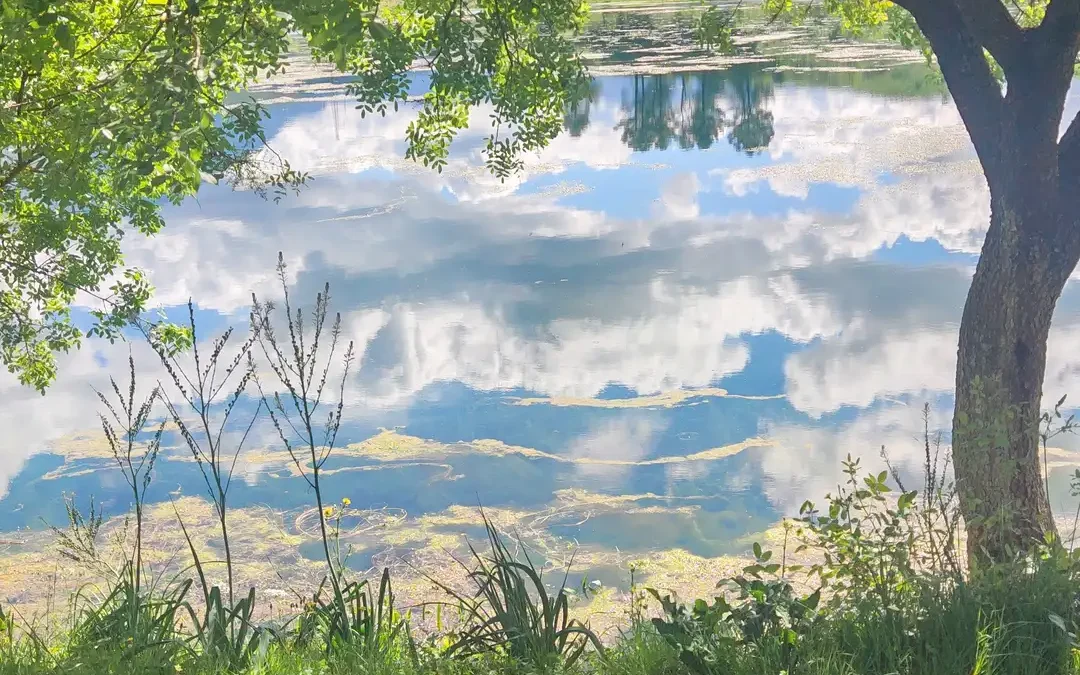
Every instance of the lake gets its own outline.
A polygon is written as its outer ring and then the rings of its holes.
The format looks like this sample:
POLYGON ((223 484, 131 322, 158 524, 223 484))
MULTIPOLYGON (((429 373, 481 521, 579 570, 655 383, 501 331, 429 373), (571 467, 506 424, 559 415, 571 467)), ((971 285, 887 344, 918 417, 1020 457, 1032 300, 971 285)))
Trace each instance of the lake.
MULTIPOLYGON (((743 39, 734 58, 695 49, 679 4, 632 9, 611 4, 595 14, 584 40, 596 79, 590 94, 567 110, 564 133, 504 183, 485 171, 481 150, 490 126, 485 110, 476 110, 441 174, 404 161, 404 131, 415 112, 363 119, 340 92, 341 80, 300 60, 284 80, 251 92, 267 103, 269 145, 314 180, 278 203, 220 185, 165 213, 167 226, 159 236, 127 241, 127 262, 149 271, 161 314, 182 321, 193 298, 200 336, 207 341, 230 325, 246 330, 251 294, 280 299, 273 265, 282 251, 292 302, 308 305, 325 282, 359 357, 345 384, 344 448, 327 463, 326 494, 353 502, 344 526, 357 571, 389 564, 402 570, 404 594, 424 595, 421 570, 447 570, 446 552, 462 552, 463 534, 480 537, 478 506, 557 567, 573 552, 576 571, 625 590, 631 565, 649 583, 702 594, 765 532, 835 486, 847 454, 880 469, 882 446, 903 475, 917 476, 923 461, 924 409, 931 436, 950 425, 958 320, 989 217, 987 189, 956 110, 920 56, 884 46, 830 39, 828 28, 802 28, 765 39, 743 39)), ((106 390, 111 375, 124 387, 130 350, 146 392, 161 375, 148 346, 88 340, 82 350, 61 357, 58 383, 42 397, 3 374, 0 451, 0 602, 33 604, 68 572, 47 549, 46 524, 65 524, 64 496, 94 497, 107 518, 125 514, 129 495, 100 432, 95 388, 106 390)), ((311 496, 263 413, 241 453, 230 496, 245 582, 259 583, 274 598, 319 572, 311 496)), ((177 433, 169 430, 149 493, 157 564, 177 558, 174 506, 211 551, 216 545, 201 476, 177 433)), ((1059 304, 1049 347, 1045 399, 1080 392, 1080 285, 1070 283, 1059 304)), ((1079 461, 1067 437, 1049 458, 1054 507, 1071 514, 1068 478, 1079 461)), ((249 415, 258 403, 247 396, 238 408, 249 415)), ((1080 106, 1072 96, 1065 119, 1080 106)))

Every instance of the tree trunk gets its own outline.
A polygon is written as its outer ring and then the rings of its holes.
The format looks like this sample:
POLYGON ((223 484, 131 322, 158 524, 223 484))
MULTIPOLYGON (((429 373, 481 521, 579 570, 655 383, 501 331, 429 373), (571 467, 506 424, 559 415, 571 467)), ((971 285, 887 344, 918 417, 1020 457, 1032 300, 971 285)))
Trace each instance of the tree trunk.
MULTIPOLYGON (((969 563, 976 567, 985 562, 1002 561, 1033 546, 1055 531, 1040 462, 1039 423, 1048 334, 1055 304, 1075 264, 1048 234, 1056 229, 1058 215, 1046 212, 1057 200, 1038 186, 1019 177, 1005 195, 991 195, 992 220, 964 308, 959 339, 953 431, 953 459, 961 508, 966 521, 969 563)), ((991 187, 1011 182, 991 180, 991 187)))
POLYGON ((1080 255, 1080 222, 1075 207, 1080 188, 1080 116, 1060 139, 1060 126, 1080 44, 1080 2, 1053 1, 1038 28, 1021 28, 1005 6, 996 0, 893 0, 910 13, 931 46, 987 178, 991 195, 991 223, 966 303, 960 330, 952 443, 955 476, 967 529, 970 563, 1001 561, 1055 531, 1040 467, 1039 424, 1048 332, 1055 304, 1080 255), (1003 90, 987 63, 988 52, 1002 69, 1008 86, 1003 90))

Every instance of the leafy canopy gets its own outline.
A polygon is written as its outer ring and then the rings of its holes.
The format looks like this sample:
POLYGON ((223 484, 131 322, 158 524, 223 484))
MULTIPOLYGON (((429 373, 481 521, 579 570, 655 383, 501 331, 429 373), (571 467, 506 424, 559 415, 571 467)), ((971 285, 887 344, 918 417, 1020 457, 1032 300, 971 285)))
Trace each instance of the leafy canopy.
POLYGON ((494 121, 485 156, 490 170, 503 177, 520 167, 520 154, 538 149, 559 132, 567 93, 580 90, 586 78, 568 38, 586 19, 582 0, 4 0, 0 13, 0 360, 25 383, 43 391, 56 375, 55 354, 77 347, 85 333, 72 320, 71 306, 81 292, 97 298, 90 334, 117 340, 123 327, 143 311, 152 291, 146 277, 138 270, 124 270, 120 243, 125 233, 153 234, 162 227, 161 203, 178 203, 207 183, 228 182, 277 199, 308 179, 267 148, 262 128, 268 110, 237 92, 281 72, 296 35, 306 37, 314 56, 356 76, 346 87, 364 113, 383 114, 404 104, 419 106, 419 114, 408 130, 408 156, 441 171, 454 135, 467 124, 469 107, 488 104, 494 121), (430 71, 430 90, 417 102, 407 94, 418 68, 430 71))

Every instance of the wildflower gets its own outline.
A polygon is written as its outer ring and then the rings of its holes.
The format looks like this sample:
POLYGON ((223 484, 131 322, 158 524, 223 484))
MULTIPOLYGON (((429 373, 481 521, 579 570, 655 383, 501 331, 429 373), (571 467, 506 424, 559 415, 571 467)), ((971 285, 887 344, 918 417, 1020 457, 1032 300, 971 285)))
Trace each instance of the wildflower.
POLYGON ((342 503, 344 507, 349 507, 351 504, 351 500, 347 497, 342 498, 342 503))
POLYGON ((323 513, 325 517, 331 517, 333 513, 333 508, 328 506, 324 508, 323 513))

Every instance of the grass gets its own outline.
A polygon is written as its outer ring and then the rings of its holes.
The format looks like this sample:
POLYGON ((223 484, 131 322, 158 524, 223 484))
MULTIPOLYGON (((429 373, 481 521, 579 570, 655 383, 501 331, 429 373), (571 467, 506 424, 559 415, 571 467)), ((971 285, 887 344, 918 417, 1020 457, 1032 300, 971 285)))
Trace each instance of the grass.
POLYGON ((629 624, 621 638, 603 653, 591 650, 572 663, 553 659, 543 664, 518 659, 508 650, 495 649, 463 658, 453 656, 435 640, 414 644, 402 633, 389 649, 373 650, 349 645, 329 653, 320 645, 286 638, 272 643, 244 666, 235 667, 204 656, 180 635, 155 645, 131 646, 116 623, 100 622, 114 632, 111 641, 77 631, 46 649, 27 637, 8 639, 0 648, 0 674, 90 673, 160 673, 280 675, 322 674, 419 675, 533 675, 538 673, 636 675, 775 675, 783 672, 834 675, 909 673, 913 675, 986 675, 990 673, 1026 675, 1077 672, 1077 655, 1067 634, 1052 624, 1046 609, 1062 607, 1061 579, 1033 573, 1017 585, 959 588, 943 597, 927 596, 904 617, 890 617, 886 611, 875 618, 853 614, 830 617, 801 638, 801 658, 793 671, 785 671, 782 644, 776 640, 745 643, 735 640, 719 643, 704 667, 694 670, 681 659, 678 651, 645 620, 629 624))

